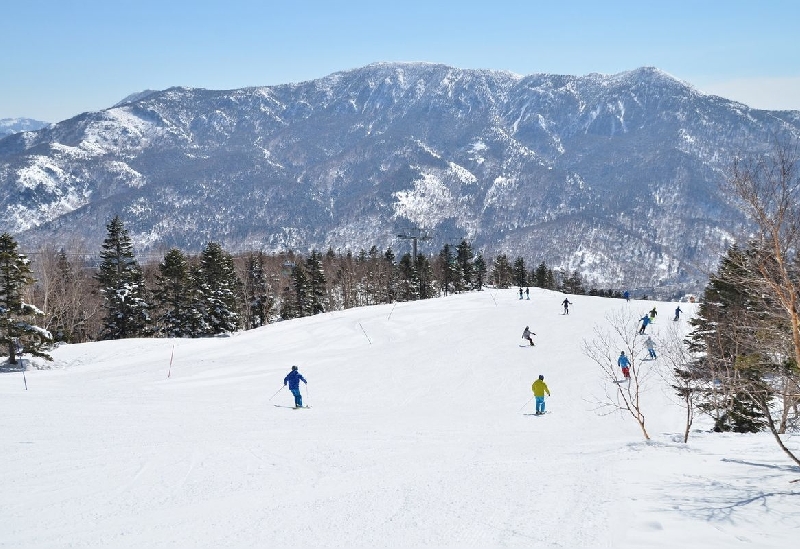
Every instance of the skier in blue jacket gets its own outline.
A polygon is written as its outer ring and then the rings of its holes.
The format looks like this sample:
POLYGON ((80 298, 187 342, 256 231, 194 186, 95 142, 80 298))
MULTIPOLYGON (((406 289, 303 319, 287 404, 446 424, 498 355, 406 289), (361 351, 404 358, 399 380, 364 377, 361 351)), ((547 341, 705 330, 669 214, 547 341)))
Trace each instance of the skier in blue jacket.
POLYGON ((621 351, 620 355, 617 362, 619 366, 622 370, 623 377, 626 379, 630 379, 630 368, 631 364, 629 360, 624 351, 621 351))
POLYGON ((641 327, 638 333, 641 334, 645 334, 645 331, 647 327, 651 322, 651 317, 647 314, 640 319, 641 325, 641 327))
POLYGON ((292 366, 292 371, 284 378, 284 386, 288 385, 290 390, 294 396, 295 400, 295 408, 299 408, 303 407, 302 400, 302 396, 299 387, 299 383, 301 380, 304 384, 308 384, 306 380, 299 372, 297 366, 292 366))

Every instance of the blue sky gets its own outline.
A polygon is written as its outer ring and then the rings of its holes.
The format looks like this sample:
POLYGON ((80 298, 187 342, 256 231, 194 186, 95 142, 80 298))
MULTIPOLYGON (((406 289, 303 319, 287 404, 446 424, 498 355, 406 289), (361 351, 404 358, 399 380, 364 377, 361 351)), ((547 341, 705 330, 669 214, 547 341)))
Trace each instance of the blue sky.
POLYGON ((593 72, 611 74, 644 66, 655 66, 707 92, 738 100, 757 108, 800 110, 800 1, 674 0, 669 2, 627 1, 417 1, 249 1, 12 0, 3 4, 0 24, 0 118, 27 117, 56 122, 86 111, 100 110, 137 91, 177 86, 222 89, 303 81, 378 61, 428 61, 460 67, 506 70, 520 74, 551 73, 583 75, 593 72))

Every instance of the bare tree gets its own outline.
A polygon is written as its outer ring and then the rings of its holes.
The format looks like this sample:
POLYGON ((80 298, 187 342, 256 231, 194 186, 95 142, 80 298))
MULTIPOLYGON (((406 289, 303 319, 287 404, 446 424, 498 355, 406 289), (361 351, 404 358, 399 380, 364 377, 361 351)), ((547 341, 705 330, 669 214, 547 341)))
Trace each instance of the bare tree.
POLYGON ((704 376, 698 374, 692 367, 695 358, 691 352, 682 332, 675 323, 667 329, 666 337, 662 336, 660 350, 660 371, 662 376, 675 391, 686 413, 683 439, 684 443, 688 442, 689 436, 699 405, 701 396, 713 392, 713 384, 704 376))
POLYGON ((738 198, 744 212, 755 224, 756 255, 753 263, 761 277, 760 281, 782 307, 791 325, 791 330, 795 365, 800 365, 800 280, 798 276, 798 252, 800 241, 800 179, 798 175, 798 148, 777 143, 772 154, 735 160, 732 174, 727 183, 727 189, 734 197, 738 198))
POLYGON ((643 389, 653 370, 643 367, 638 358, 643 349, 642 337, 638 337, 638 317, 625 310, 619 310, 606 315, 606 326, 594 326, 594 339, 583 342, 583 352, 599 366, 605 382, 605 400, 600 403, 601 408, 609 408, 626 412, 637 422, 646 440, 650 439, 645 423, 645 415, 643 409, 643 389), (620 368, 617 364, 618 357, 623 350, 630 361, 630 379, 620 380, 620 368))
POLYGON ((35 254, 35 260, 32 264, 37 281, 33 288, 33 298, 45 313, 45 327, 53 334, 55 341, 82 342, 92 338, 99 332, 102 301, 96 291, 96 284, 92 277, 93 269, 86 259, 89 254, 81 242, 72 242, 66 247, 58 248, 52 244, 43 244, 35 254))
MULTIPOLYGON (((766 417, 768 426, 779 445, 792 460, 800 465, 800 460, 783 443, 779 435, 785 431, 790 408, 796 410, 799 396, 796 390, 800 373, 800 259, 800 184, 797 144, 776 142, 771 152, 763 155, 754 155, 736 160, 726 186, 728 193, 739 202, 741 209, 753 223, 754 231, 751 253, 745 256, 756 276, 749 282, 755 290, 763 295, 766 313, 771 316, 779 331, 782 324, 786 326, 791 342, 787 349, 781 350, 780 345, 765 349, 761 354, 780 364, 781 368, 772 368, 768 380, 782 397, 781 419, 777 425, 772 416, 770 395, 759 389, 753 395, 766 417)), ((770 342, 780 341, 780 337, 769 337, 770 342)))

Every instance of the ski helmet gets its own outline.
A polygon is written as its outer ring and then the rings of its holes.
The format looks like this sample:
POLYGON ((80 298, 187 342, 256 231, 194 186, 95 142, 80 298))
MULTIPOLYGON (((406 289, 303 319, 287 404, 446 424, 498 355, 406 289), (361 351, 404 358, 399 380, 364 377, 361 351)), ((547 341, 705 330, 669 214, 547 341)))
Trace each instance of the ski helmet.
POLYGON ((295 364, 294 366, 293 364, 292 369, 294 371, 298 370, 298 368, 295 364))
POLYGON ((544 380, 544 376, 543 375, 539 375, 539 379, 542 380, 544 380))

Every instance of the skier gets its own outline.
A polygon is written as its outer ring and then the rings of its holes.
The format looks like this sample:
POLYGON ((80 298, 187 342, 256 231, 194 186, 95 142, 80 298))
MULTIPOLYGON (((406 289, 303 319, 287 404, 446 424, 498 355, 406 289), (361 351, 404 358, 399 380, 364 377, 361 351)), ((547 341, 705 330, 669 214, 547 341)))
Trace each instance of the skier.
POLYGON ((284 379, 284 386, 288 385, 290 390, 294 396, 295 402, 295 408, 303 408, 302 397, 299 386, 300 381, 307 385, 306 379, 299 373, 297 366, 293 365, 291 371, 284 379))
POLYGON ((649 335, 645 342, 645 344, 648 350, 649 356, 652 359, 656 359, 657 357, 655 349, 654 350, 655 345, 651 337, 649 335))
POLYGON ((523 332, 522 337, 524 339, 528 340, 530 344, 530 346, 534 346, 531 335, 536 335, 535 333, 531 332, 528 326, 526 326, 523 332))
POLYGON ((564 310, 564 314, 568 315, 569 313, 569 305, 573 304, 572 303, 566 297, 562 303, 564 310))
POLYGON ((644 334, 647 326, 650 324, 651 320, 650 316, 646 314, 640 319, 641 323, 641 327, 638 333, 640 334, 644 334))
POLYGON ((649 312, 650 320, 651 323, 655 322, 655 318, 657 315, 656 307, 652 307, 654 308, 649 312))
POLYGON ((527 300, 529 300, 530 299, 529 294, 529 288, 526 287, 525 291, 526 299, 527 300))
POLYGON ((623 350, 621 353, 618 359, 618 365, 621 367, 623 376, 626 379, 630 380, 630 370, 629 372, 630 365, 630 361, 623 350))
POLYGON ((626 290, 623 294, 624 299, 625 297, 626 302, 629 302, 630 300, 630 294, 628 290, 626 290))
POLYGON ((534 394, 536 403, 536 410, 535 415, 540 415, 545 413, 545 393, 550 397, 550 392, 548 387, 544 380, 544 375, 539 375, 538 379, 532 383, 532 390, 534 394))
POLYGON ((675 311, 674 317, 673 321, 678 321, 681 313, 682 313, 680 306, 678 306, 675 311))
POLYGON ((522 300, 523 298, 523 290, 520 286, 519 288, 519 299, 522 300))

